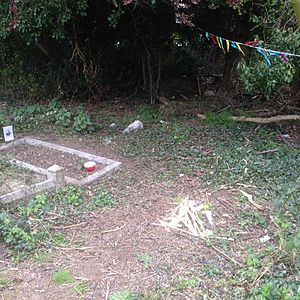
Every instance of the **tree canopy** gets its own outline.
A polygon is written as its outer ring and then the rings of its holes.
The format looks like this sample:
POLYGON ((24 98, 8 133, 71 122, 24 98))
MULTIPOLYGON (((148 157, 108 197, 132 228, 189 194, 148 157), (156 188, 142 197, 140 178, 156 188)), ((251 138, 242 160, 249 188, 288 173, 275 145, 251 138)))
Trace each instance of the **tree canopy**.
MULTIPOLYGON (((106 1, 86 0, 55 0, 51 1, 41 0, 3 0, 0 4, 1 76, 6 90, 17 84, 21 92, 30 96, 39 95, 41 90, 62 95, 66 97, 101 97, 118 79, 130 87, 130 80, 137 85, 138 78, 143 77, 143 88, 149 90, 152 98, 158 92, 160 79, 171 74, 179 74, 183 68, 187 74, 210 75, 217 69, 224 79, 219 86, 222 91, 228 88, 232 73, 236 67, 245 92, 249 94, 261 93, 267 96, 283 84, 291 83, 299 71, 299 60, 291 59, 284 64, 278 57, 271 69, 255 51, 247 51, 246 58, 241 57, 238 51, 225 55, 211 43, 206 40, 203 30, 228 39, 239 41, 255 40, 260 41, 259 45, 272 47, 281 51, 291 51, 297 53, 300 43, 300 35, 296 30, 298 26, 290 1, 268 0, 259 0, 255 2, 248 0, 115 0, 106 1), (255 75, 258 71, 266 81, 262 83, 255 75), (185 63, 178 65, 179 60, 185 63), (213 64, 210 60, 214 55, 213 64)), ((294 1, 295 12, 299 14, 298 2, 294 1)))

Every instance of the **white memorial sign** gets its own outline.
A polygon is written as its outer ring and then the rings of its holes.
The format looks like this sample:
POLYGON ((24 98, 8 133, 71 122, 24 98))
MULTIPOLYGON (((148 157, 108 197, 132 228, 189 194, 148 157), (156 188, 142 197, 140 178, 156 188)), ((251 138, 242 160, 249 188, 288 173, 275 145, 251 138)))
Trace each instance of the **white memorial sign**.
POLYGON ((3 130, 4 138, 5 142, 13 141, 14 140, 13 127, 14 126, 5 126, 4 128, 3 126, 3 130))

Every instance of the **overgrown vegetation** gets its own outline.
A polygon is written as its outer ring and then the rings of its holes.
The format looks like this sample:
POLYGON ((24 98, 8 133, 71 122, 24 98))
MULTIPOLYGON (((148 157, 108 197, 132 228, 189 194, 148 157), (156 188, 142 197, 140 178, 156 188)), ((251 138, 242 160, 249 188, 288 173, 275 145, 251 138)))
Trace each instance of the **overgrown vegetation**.
POLYGON ((77 108, 75 111, 63 106, 57 98, 53 98, 47 106, 39 104, 26 104, 23 106, 9 106, 9 108, 4 109, 0 109, 0 126, 3 126, 13 124, 18 131, 31 130, 47 125, 54 127, 58 131, 68 128, 80 133, 88 133, 94 130, 92 119, 88 112, 82 107, 77 108))
POLYGON ((76 186, 68 186, 57 194, 43 193, 36 196, 27 203, 25 202, 17 207, 6 207, 0 215, 0 241, 4 242, 16 255, 28 253, 40 247, 45 247, 50 244, 58 245, 68 243, 68 242, 61 233, 57 233, 52 228, 72 224, 75 220, 79 221, 84 218, 84 212, 91 209, 102 208, 113 205, 114 201, 110 193, 104 190, 100 190, 94 195, 88 196, 85 190, 76 186), (53 215, 60 216, 54 218, 53 215))

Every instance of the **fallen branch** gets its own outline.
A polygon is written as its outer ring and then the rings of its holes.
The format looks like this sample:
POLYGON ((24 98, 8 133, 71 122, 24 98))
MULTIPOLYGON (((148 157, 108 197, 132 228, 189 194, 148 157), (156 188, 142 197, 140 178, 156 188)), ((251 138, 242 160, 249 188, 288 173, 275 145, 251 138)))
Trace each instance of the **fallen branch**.
MULTIPOLYGON (((251 122, 256 123, 265 124, 283 121, 300 120, 300 115, 276 115, 278 116, 267 117, 269 118, 253 117, 245 117, 231 116, 227 117, 231 120, 241 122, 251 122)), ((203 114, 197 114, 197 118, 198 117, 203 120, 207 119, 205 118, 207 117, 203 114)))
POLYGON ((262 151, 257 152, 257 154, 264 154, 273 153, 278 151, 278 149, 272 149, 268 150, 262 151))

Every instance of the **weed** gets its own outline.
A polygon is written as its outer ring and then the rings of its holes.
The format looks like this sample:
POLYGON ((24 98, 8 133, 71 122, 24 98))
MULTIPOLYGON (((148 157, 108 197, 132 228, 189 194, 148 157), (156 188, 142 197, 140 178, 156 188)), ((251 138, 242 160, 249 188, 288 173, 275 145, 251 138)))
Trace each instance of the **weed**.
POLYGON ((145 267, 149 267, 152 263, 153 262, 153 258, 150 253, 146 252, 144 253, 138 254, 137 257, 138 261, 144 264, 145 267))
POLYGON ((293 300, 300 299, 300 295, 299 286, 297 282, 292 282, 287 286, 283 284, 279 281, 273 280, 275 281, 269 281, 252 290, 250 300, 258 299, 263 300, 293 300))
POLYGON ((235 122, 230 118, 230 114, 227 112, 225 111, 218 114, 212 113, 214 112, 209 112, 205 113, 205 118, 206 116, 205 122, 206 124, 219 125, 226 126, 224 127, 230 128, 234 126, 235 124, 235 122))
POLYGON ((160 111, 152 105, 146 104, 142 104, 137 107, 137 114, 139 119, 143 122, 149 122, 163 118, 162 117, 162 115, 160 111))
POLYGON ((62 108, 58 110, 55 115, 55 125, 62 127, 69 127, 71 123, 72 115, 72 113, 64 108, 62 108))
POLYGON ((74 278, 69 271, 65 270, 61 271, 57 271, 52 274, 52 281, 56 284, 61 284, 70 283, 74 282, 75 279, 74 278))
POLYGON ((92 121, 90 115, 81 108, 78 108, 78 109, 75 114, 74 119, 73 125, 73 129, 78 132, 87 132, 91 131, 92 127, 92 121))
POLYGON ((33 259, 36 262, 41 264, 45 263, 49 260, 50 256, 49 254, 40 252, 38 252, 34 254, 33 259))
POLYGON ((34 249, 39 238, 40 233, 31 229, 30 224, 27 219, 22 218, 18 220, 14 220, 5 213, 0 213, 0 239, 18 251, 23 250, 30 250, 34 249))
POLYGON ((115 203, 115 201, 112 196, 108 191, 102 190, 98 190, 95 194, 91 199, 87 206, 89 209, 100 208, 109 207, 114 205, 115 203))
POLYGON ((89 288, 87 284, 84 282, 78 282, 73 288, 73 292, 77 294, 82 297, 87 292, 89 288))
POLYGON ((205 264, 203 268, 205 273, 206 273, 207 276, 211 276, 212 278, 212 276, 220 274, 220 269, 216 266, 212 264, 205 264))
POLYGON ((0 273, 0 291, 2 290, 9 285, 9 281, 6 277, 5 275, 0 273))
POLYGON ((19 210, 23 211, 24 212, 22 213, 29 217, 30 216, 39 216, 39 217, 43 215, 51 210, 51 206, 49 202, 49 194, 47 193, 37 194, 32 200, 30 200, 27 206, 19 210))
POLYGON ((179 290, 184 290, 186 289, 198 287, 201 281, 201 279, 197 277, 187 278, 188 277, 183 277, 179 279, 177 284, 176 287, 179 290))
POLYGON ((49 102, 48 107, 48 111, 56 111, 62 108, 62 102, 58 99, 60 98, 54 98, 49 102))
POLYGON ((121 291, 115 292, 110 295, 109 300, 132 300, 133 294, 130 290, 125 290, 121 291))
POLYGON ((191 128, 179 123, 176 122, 172 124, 171 129, 172 130, 173 138, 176 142, 180 143, 188 141, 189 139, 190 134, 192 129, 191 128))
POLYGON ((300 229, 299 227, 296 231, 288 241, 286 245, 286 248, 292 260, 299 269, 300 267, 300 229))
POLYGON ((53 244, 57 246, 65 246, 69 243, 68 242, 63 234, 59 233, 57 233, 53 235, 52 240, 53 244))
POLYGON ((65 203, 71 205, 77 206, 84 202, 84 193, 82 189, 78 186, 68 186, 62 190, 60 194, 61 194, 63 198, 62 198, 65 203))
POLYGON ((247 211, 243 211, 241 215, 240 225, 243 227, 254 226, 259 226, 266 227, 267 223, 266 219, 262 216, 256 211, 252 210, 245 210, 247 211))

